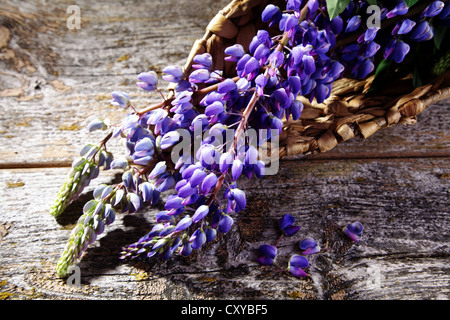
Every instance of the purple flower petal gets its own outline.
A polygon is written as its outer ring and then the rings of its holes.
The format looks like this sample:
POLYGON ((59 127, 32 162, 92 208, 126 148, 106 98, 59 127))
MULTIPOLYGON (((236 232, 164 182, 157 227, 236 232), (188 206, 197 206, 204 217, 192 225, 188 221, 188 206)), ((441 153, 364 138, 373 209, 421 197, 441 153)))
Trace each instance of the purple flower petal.
POLYGON ((256 58, 252 57, 246 62, 244 69, 244 74, 243 74, 249 81, 255 78, 260 68, 260 64, 258 60, 256 58))
POLYGON ((235 45, 228 47, 224 50, 225 54, 230 56, 231 57, 226 57, 225 60, 230 61, 236 62, 237 61, 242 57, 245 55, 245 51, 242 45, 238 44, 235 44, 235 45))
POLYGON ((218 179, 216 175, 217 174, 212 173, 208 174, 200 185, 199 188, 200 193, 205 195, 209 193, 215 186, 218 180, 218 179))
POLYGON ((246 199, 245 192, 237 188, 235 189, 230 190, 230 195, 232 199, 233 202, 234 200, 234 211, 237 212, 241 211, 242 210, 246 207, 246 199))
POLYGON ((209 117, 211 117, 223 112, 224 112, 225 109, 223 104, 221 102, 217 101, 206 107, 205 111, 205 115, 209 117))
POLYGON ((159 176, 166 171, 166 163, 165 161, 161 161, 157 163, 152 171, 149 176, 150 179, 154 179, 159 176))
POLYGON ((272 4, 270 4, 266 6, 261 15, 262 19, 263 22, 265 23, 269 21, 278 13, 280 13, 280 9, 276 6, 272 4))
POLYGON ((181 255, 184 256, 189 256, 191 254, 192 250, 191 243, 188 242, 184 244, 180 252, 181 255))
POLYGON ((258 256, 257 261, 266 266, 272 265, 277 254, 277 248, 273 246, 265 244, 265 245, 260 246, 258 249, 258 256))
POLYGON ((194 232, 189 241, 190 243, 191 241, 191 247, 194 249, 199 249, 206 241, 206 236, 202 228, 198 229, 194 232))
POLYGON ((117 91, 113 91, 112 94, 113 101, 110 103, 116 106, 122 107, 124 108, 129 106, 130 104, 130 96, 125 93, 117 91))
POLYGON ((235 82, 231 79, 226 79, 226 80, 219 84, 218 87, 217 92, 221 94, 224 94, 237 89, 237 86, 235 82))
POLYGON ((215 236, 216 238, 217 231, 215 229, 208 227, 205 229, 206 241, 206 242, 210 242, 210 241, 214 240, 215 236))
POLYGON ((212 57, 210 53, 202 53, 204 54, 199 54, 195 56, 194 55, 193 61, 197 63, 196 66, 194 63, 193 67, 196 68, 203 68, 210 69, 212 66, 212 57))
POLYGON ((403 15, 407 13, 409 8, 408 7, 404 1, 400 1, 400 3, 392 10, 386 14, 386 17, 389 18, 389 19, 399 15, 403 15))
POLYGON ((361 23, 361 16, 357 15, 355 15, 347 21, 347 25, 345 31, 345 32, 349 33, 350 32, 356 31, 359 27, 361 23))
POLYGON ((222 214, 219 221, 218 226, 218 232, 222 233, 226 233, 230 230, 232 225, 234 222, 234 221, 230 216, 226 214, 222 214))
POLYGON ((410 32, 416 24, 417 23, 409 19, 405 19, 400 25, 398 29, 397 34, 406 34, 410 32))
POLYGON ((433 36, 433 31, 428 21, 424 20, 424 21, 417 25, 411 33, 410 36, 411 39, 418 42, 430 40, 433 36))
POLYGON ((183 71, 181 67, 177 66, 167 66, 161 71, 167 75, 163 75, 163 79, 170 82, 176 83, 180 82, 180 81, 183 76, 183 71))
POLYGON ((343 232, 351 239, 356 242, 360 241, 359 240, 359 237, 362 235, 363 231, 363 225, 359 222, 354 222, 350 224, 343 228, 343 232))
POLYGON ((202 206, 198 207, 193 216, 192 219, 193 222, 196 223, 198 222, 207 216, 209 212, 209 206, 205 205, 200 205, 202 206))
POLYGON ((302 269, 309 267, 309 263, 308 261, 305 257, 298 255, 293 255, 290 259, 288 268, 292 275, 296 276, 297 277, 303 277, 307 276, 306 272, 302 269))
POLYGON ((197 189, 196 187, 192 187, 189 183, 187 184, 178 190, 178 196, 182 198, 185 198, 194 194, 197 193, 197 189))
POLYGON ((232 179, 232 181, 236 181, 239 177, 241 174, 243 170, 243 166, 242 162, 238 159, 235 159, 233 162, 231 169, 232 179))
POLYGON ((198 170, 195 170, 192 176, 190 177, 189 182, 192 187, 195 187, 201 183, 207 175, 207 174, 204 170, 200 169, 196 169, 198 170))
POLYGON ((228 153, 224 153, 220 156, 219 163, 219 168, 222 174, 226 172, 231 166, 233 162, 233 157, 228 153))
POLYGON ((307 239, 302 240, 299 245, 300 249, 304 252, 301 252, 305 255, 312 254, 320 252, 320 247, 314 239, 310 238, 305 238, 307 239))
POLYGON ((174 230, 174 233, 177 233, 186 229, 191 225, 193 221, 191 217, 188 215, 179 221, 174 230))
POLYGON ((206 69, 197 69, 199 70, 194 70, 189 76, 189 81, 192 83, 203 83, 210 79, 210 72, 206 69))
POLYGON ((294 235, 297 231, 299 231, 301 227, 299 226, 294 226, 295 218, 288 214, 284 214, 283 217, 278 220, 278 223, 280 228, 286 236, 290 236, 294 235))
POLYGON ((441 13, 441 12, 444 8, 445 5, 444 2, 440 1, 435 1, 432 3, 422 12, 421 17, 427 17, 425 18, 433 17, 441 13))
POLYGON ((143 201, 146 202, 151 201, 153 198, 153 192, 155 188, 153 184, 149 182, 144 182, 139 185, 139 189, 140 189, 143 201))
POLYGON ((165 209, 168 210, 181 208, 185 205, 182 204, 183 198, 179 197, 176 195, 169 195, 167 199, 165 205, 165 209))

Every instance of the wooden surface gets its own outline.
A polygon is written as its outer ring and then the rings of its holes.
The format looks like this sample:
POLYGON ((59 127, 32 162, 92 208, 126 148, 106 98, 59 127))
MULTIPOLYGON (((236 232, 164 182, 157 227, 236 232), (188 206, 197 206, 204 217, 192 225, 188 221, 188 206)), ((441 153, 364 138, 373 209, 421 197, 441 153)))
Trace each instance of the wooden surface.
MULTIPOLYGON (((94 181, 78 201, 69 206, 66 217, 56 220, 48 214, 48 209, 67 173, 72 159, 85 143, 100 141, 102 133, 89 134, 85 126, 96 117, 119 121, 125 112, 109 106, 111 90, 127 91, 140 108, 159 101, 156 94, 148 94, 135 87, 136 74, 152 69, 159 70, 169 64, 183 64, 193 42, 202 36, 207 23, 228 1, 199 0, 131 1, 76 1, 81 10, 81 30, 68 30, 66 9, 73 1, 52 2, 0 0, 0 200, 0 299, 353 299, 446 299, 450 298, 449 239, 449 211, 450 143, 449 122, 450 100, 443 101, 425 110, 413 126, 398 126, 380 131, 366 140, 353 139, 320 156, 281 161, 279 175, 249 181, 243 178, 239 182, 248 194, 248 208, 239 216, 230 232, 188 258, 177 257, 164 264, 122 263, 117 259, 120 248, 135 241, 151 227, 159 207, 147 208, 136 215, 119 215, 115 221, 89 250, 80 264, 82 285, 80 289, 69 286, 55 275, 55 265, 84 203, 91 198, 91 191, 97 184, 114 180, 117 172, 107 172, 94 181), (284 266, 291 254, 299 253, 298 242, 305 237, 314 237, 326 250, 310 258, 309 279, 297 279, 255 263, 255 250, 263 243, 275 243, 278 237, 276 220, 286 213, 292 214, 303 228, 295 236, 281 240, 278 262, 284 266), (343 226, 358 219, 365 227, 362 241, 353 245, 332 224, 343 226)), ((120 145, 111 147, 114 153, 122 150, 120 145)))

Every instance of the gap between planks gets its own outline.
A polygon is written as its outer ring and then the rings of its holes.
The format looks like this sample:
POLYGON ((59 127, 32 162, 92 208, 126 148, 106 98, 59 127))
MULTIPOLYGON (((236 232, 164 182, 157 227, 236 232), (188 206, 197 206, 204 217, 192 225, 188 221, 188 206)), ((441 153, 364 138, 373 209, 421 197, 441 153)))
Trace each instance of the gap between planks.
MULTIPOLYGON (((328 161, 332 160, 336 161, 347 160, 384 160, 407 159, 418 159, 425 158, 429 159, 434 158, 450 158, 450 150, 446 150, 444 151, 418 152, 391 152, 379 153, 373 152, 349 153, 329 152, 324 154, 293 156, 284 158, 282 161, 312 160, 317 161, 328 161)), ((55 168, 62 168, 71 167, 72 161, 65 161, 34 162, 30 163, 13 162, 7 163, 0 163, 0 170, 24 169, 55 168)))

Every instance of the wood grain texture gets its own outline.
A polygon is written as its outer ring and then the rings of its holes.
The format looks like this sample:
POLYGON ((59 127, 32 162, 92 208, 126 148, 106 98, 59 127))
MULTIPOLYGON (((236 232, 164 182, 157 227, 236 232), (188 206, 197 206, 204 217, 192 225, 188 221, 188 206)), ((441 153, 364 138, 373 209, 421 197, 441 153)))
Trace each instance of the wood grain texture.
MULTIPOLYGON (((121 215, 91 247, 80 264, 82 285, 79 289, 69 286, 55 275, 55 265, 84 203, 92 197, 91 191, 97 184, 117 180, 116 172, 105 173, 86 190, 78 201, 69 206, 64 217, 56 220, 48 214, 48 209, 66 175, 73 158, 85 143, 100 141, 103 133, 87 133, 86 124, 97 116, 119 122, 125 112, 109 106, 110 92, 116 90, 129 92, 138 108, 160 101, 158 95, 145 93, 134 86, 137 73, 151 69, 160 70, 168 64, 183 64, 195 39, 201 37, 208 22, 228 1, 80 1, 82 29, 70 31, 66 28, 67 8, 72 1, 45 2, 0 0, 0 200, 0 299, 412 299, 450 299, 449 196, 449 100, 443 101, 425 110, 415 125, 395 127, 379 131, 367 140, 353 139, 320 156, 282 160, 278 174, 258 180, 241 179, 239 183, 248 195, 248 208, 236 218, 232 231, 187 259, 178 257, 163 264, 124 263, 117 260, 121 247, 136 241, 152 226, 156 214, 164 203, 134 215, 121 215), (279 236, 275 222, 285 213, 292 214, 303 228, 293 238, 282 238, 278 263, 284 267, 290 255, 299 252, 298 242, 305 237, 314 237, 326 251, 310 258, 309 279, 295 279, 273 269, 259 266, 255 261, 255 251, 262 243, 275 243, 279 236), (362 241, 355 244, 348 241, 334 225, 342 226, 358 219, 366 227, 362 241)), ((111 151, 121 153, 122 146, 112 144, 111 151)))

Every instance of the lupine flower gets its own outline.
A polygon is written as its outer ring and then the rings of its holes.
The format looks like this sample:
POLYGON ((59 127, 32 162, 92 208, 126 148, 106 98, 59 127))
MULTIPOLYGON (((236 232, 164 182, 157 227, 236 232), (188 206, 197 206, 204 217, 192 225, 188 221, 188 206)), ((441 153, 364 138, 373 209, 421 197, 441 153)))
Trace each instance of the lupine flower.
POLYGON ((309 263, 307 259, 305 257, 298 255, 292 255, 289 261, 288 268, 289 272, 296 277, 304 277, 308 276, 306 272, 302 269, 309 267, 309 263))
POLYGON ((404 41, 398 40, 393 40, 393 39, 389 41, 389 42, 385 47, 384 58, 393 60, 397 63, 401 63, 410 50, 410 46, 406 43, 404 41))
POLYGON ((290 236, 294 235, 297 231, 299 231, 301 227, 300 226, 296 226, 294 225, 295 219, 294 217, 288 214, 284 214, 282 218, 279 219, 278 224, 282 231, 286 236, 290 236))
POLYGON ((98 119, 95 119, 89 123, 87 127, 90 133, 91 132, 98 130, 105 130, 107 127, 106 123, 102 120, 98 119))
POLYGON ((271 20, 276 14, 280 13, 280 9, 276 6, 272 4, 270 4, 266 6, 262 13, 262 20, 263 22, 267 22, 271 20))
POLYGON ((393 29, 391 33, 393 34, 391 35, 400 34, 406 34, 410 32, 416 24, 416 22, 409 19, 405 19, 405 20, 397 24, 393 29))
POLYGON ((179 221, 174 230, 174 233, 177 233, 186 229, 190 226, 191 226, 193 222, 192 218, 188 215, 187 214, 184 218, 179 221))
POLYGON ((205 109, 205 115, 209 117, 211 117, 215 116, 220 113, 224 112, 225 109, 223 104, 221 102, 217 101, 214 102, 205 109))
POLYGON ((260 96, 263 95, 264 91, 264 87, 265 87, 267 83, 267 77, 261 74, 256 77, 255 81, 257 88, 257 92, 260 96))
POLYGON ((267 244, 260 246, 258 249, 258 256, 257 261, 263 265, 268 266, 273 264, 277 254, 277 248, 274 246, 268 245, 267 244))
POLYGON ((434 33, 432 28, 428 22, 428 21, 424 20, 416 26, 410 35, 410 38, 415 41, 420 42, 429 40, 433 38, 434 33))
POLYGON ((195 56, 194 55, 193 61, 197 64, 193 64, 192 67, 196 69, 211 69, 213 61, 210 53, 202 53, 204 54, 199 54, 195 56))
POLYGON ((209 207, 205 205, 201 205, 195 212, 195 213, 192 218, 192 221, 195 223, 197 223, 208 215, 209 211, 209 207))
POLYGON ((177 143, 179 142, 180 137, 180 133, 176 131, 171 131, 167 133, 163 135, 163 136, 161 139, 160 148, 164 150, 169 148, 173 146, 177 143))
POLYGON ((200 228, 195 231, 194 232, 190 238, 189 241, 191 244, 192 249, 199 249, 206 241, 206 236, 204 230, 201 228, 200 228))
POLYGON ((157 163, 152 171, 149 176, 150 179, 153 179, 159 176, 165 172, 166 170, 166 163, 165 161, 161 161, 157 163))
POLYGON ((429 5, 423 12, 421 15, 421 17, 425 17, 427 18, 436 16, 441 13, 445 5, 444 2, 440 1, 435 1, 429 5))
POLYGON ((239 61, 245 54, 245 51, 241 44, 235 44, 235 45, 228 47, 225 50, 225 54, 230 56, 225 58, 226 61, 235 62, 239 61))
POLYGON ((302 250, 302 254, 307 255, 316 253, 320 252, 320 247, 314 239, 310 238, 305 238, 307 239, 302 240, 299 244, 300 249, 302 250))
POLYGON ((239 177, 241 174, 243 170, 243 163, 239 159, 235 159, 233 162, 231 169, 232 179, 232 181, 236 181, 239 177))
POLYGON ((357 15, 355 15, 347 21, 347 25, 345 31, 345 32, 349 33, 357 30, 359 27, 361 23, 361 16, 357 15))
POLYGON ((217 230, 221 233, 226 233, 230 230, 232 225, 233 225, 234 221, 228 214, 221 214, 220 217, 217 230))
POLYGON ((130 98, 128 94, 121 92, 117 91, 113 91, 112 94, 112 98, 113 98, 111 102, 112 105, 124 108, 130 106, 130 98))
POLYGON ((401 0, 397 6, 386 14, 386 17, 390 19, 391 18, 396 17, 394 16, 404 15, 407 13, 409 8, 403 0, 401 0))
POLYGON ((209 80, 210 78, 210 72, 206 69, 200 69, 193 71, 189 76, 189 81, 192 83, 203 83, 209 80))
POLYGON ((181 67, 177 66, 167 66, 161 71, 166 74, 162 76, 164 80, 169 81, 167 82, 177 83, 181 80, 183 76, 183 72, 181 67))
POLYGON ((206 242, 210 242, 214 240, 217 234, 216 229, 214 229, 210 227, 206 227, 205 230, 206 242))
POLYGON ((158 80, 156 72, 152 71, 141 73, 137 77, 140 81, 136 83, 138 86, 147 91, 152 91, 156 88, 158 80))
MULTIPOLYGON (((161 192, 174 189, 175 193, 168 196, 163 210, 156 215, 157 225, 145 236, 122 250, 121 258, 156 258, 167 259, 177 252, 184 256, 216 237, 217 232, 228 232, 234 223, 233 215, 246 207, 246 194, 238 188, 236 182, 243 172, 249 179, 254 175, 258 177, 264 176, 265 164, 258 157, 257 149, 251 146, 251 139, 242 144, 237 134, 231 144, 225 144, 219 139, 224 137, 228 128, 274 129, 282 133, 284 121, 299 120, 304 106, 297 98, 299 94, 312 101, 322 102, 330 96, 334 82, 345 73, 355 78, 365 78, 375 69, 375 63, 383 57, 401 63, 410 49, 410 41, 425 41, 434 37, 434 28, 449 25, 450 8, 439 1, 432 2, 422 14, 400 18, 409 11, 404 1, 398 1, 394 9, 381 8, 381 20, 398 16, 395 27, 379 36, 379 28, 362 29, 360 17, 367 5, 367 1, 351 1, 342 13, 330 21, 326 8, 326 1, 310 0, 286 0, 285 11, 270 3, 263 11, 261 17, 271 27, 271 31, 285 31, 272 36, 267 30, 258 30, 246 49, 237 43, 225 49, 225 61, 235 62, 238 79, 225 79, 223 73, 214 69, 212 56, 208 53, 196 55, 193 59, 193 72, 186 74, 180 66, 169 66, 163 69, 163 80, 176 83, 172 97, 163 107, 144 113, 130 112, 118 127, 113 128, 112 136, 125 139, 125 157, 114 158, 102 147, 87 145, 80 154, 81 159, 75 163, 51 211, 55 215, 60 214, 69 201, 77 197, 90 180, 97 176, 101 167, 123 169, 122 180, 117 187, 102 185, 94 189, 94 199, 87 203, 58 266, 58 273, 63 274, 115 218, 114 208, 133 213, 141 209, 144 203, 157 204, 161 192), (179 140, 178 129, 189 129, 194 136, 201 130, 202 135, 198 135, 200 147, 194 156, 183 154, 174 164, 164 161, 170 150, 179 140), (336 47, 344 32, 359 32, 355 40, 344 47, 336 47), (208 84, 218 82, 216 89, 204 95, 196 95, 201 83, 208 84), (306 19, 300 21, 303 16, 305 5, 307 10, 306 19), (225 187, 223 200, 217 197, 225 187), (243 110, 249 110, 248 117, 243 117, 243 110)), ((139 74, 137 85, 146 90, 157 89, 157 74, 151 71, 139 74)), ((299 255, 291 257, 288 270, 296 276, 305 276, 304 268, 308 266, 307 260, 299 255)), ((294 235, 300 227, 295 225, 292 216, 286 215, 279 222, 284 235, 294 235)), ((306 239, 299 244, 303 254, 311 254, 321 249, 313 239, 306 239)), ((259 260, 264 264, 272 264, 277 250, 269 246, 262 250, 259 260)), ((115 90, 112 103, 124 108, 131 106, 129 96, 115 90)), ((362 232, 356 223, 345 227, 342 231, 355 240, 362 232)), ((106 128, 99 120, 88 124, 89 130, 106 128)), ((257 145, 270 141, 271 134, 264 136, 261 129, 257 145)))
POLYGON ((360 241, 359 240, 359 237, 362 235, 363 231, 363 225, 359 222, 354 222, 350 224, 343 228, 343 232, 351 239, 356 242, 360 241))
POLYGON ((233 212, 238 212, 244 209, 246 205, 246 199, 245 192, 239 189, 235 188, 236 189, 227 189, 225 196, 228 198, 227 211, 230 212, 235 211, 233 212))

